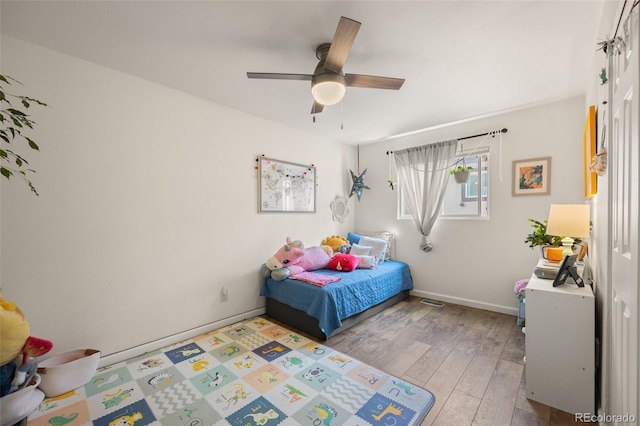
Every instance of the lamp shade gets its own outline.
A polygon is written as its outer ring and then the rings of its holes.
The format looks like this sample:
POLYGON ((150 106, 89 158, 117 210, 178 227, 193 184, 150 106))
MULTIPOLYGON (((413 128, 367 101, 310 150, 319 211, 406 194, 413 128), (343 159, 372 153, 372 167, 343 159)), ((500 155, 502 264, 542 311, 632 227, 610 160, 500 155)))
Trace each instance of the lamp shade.
POLYGON ((341 101, 346 91, 346 82, 343 75, 332 73, 318 75, 313 78, 311 91, 315 101, 323 105, 333 105, 341 101))
POLYGON ((585 204, 552 204, 550 207, 546 232, 549 235, 564 237, 581 238, 589 237, 590 233, 590 206, 585 204))

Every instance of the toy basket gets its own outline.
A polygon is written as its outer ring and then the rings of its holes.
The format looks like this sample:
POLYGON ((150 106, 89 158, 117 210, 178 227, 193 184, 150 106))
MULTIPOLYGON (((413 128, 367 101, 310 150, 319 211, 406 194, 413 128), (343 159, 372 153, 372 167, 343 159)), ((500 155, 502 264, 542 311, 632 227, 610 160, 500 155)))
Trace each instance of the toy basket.
POLYGON ((100 351, 93 349, 80 349, 54 356, 38 363, 38 373, 41 377, 40 389, 43 391, 46 397, 52 397, 57 396, 78 388, 88 383, 95 373, 97 368, 100 357, 100 351))

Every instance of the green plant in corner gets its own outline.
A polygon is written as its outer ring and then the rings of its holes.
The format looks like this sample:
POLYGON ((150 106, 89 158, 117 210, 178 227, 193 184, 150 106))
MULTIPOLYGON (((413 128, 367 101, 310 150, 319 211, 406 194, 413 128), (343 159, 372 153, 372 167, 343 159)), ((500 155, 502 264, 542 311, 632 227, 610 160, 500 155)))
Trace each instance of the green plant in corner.
POLYGON ((33 104, 43 106, 47 105, 43 102, 30 97, 10 93, 5 90, 5 86, 9 86, 14 83, 23 84, 11 77, 0 74, 0 137, 2 140, 2 146, 0 149, 0 162, 1 160, 0 172, 5 178, 9 179, 13 176, 18 176, 24 180, 35 194, 39 194, 27 176, 28 173, 34 173, 35 170, 27 168, 29 163, 23 156, 14 151, 15 144, 11 144, 20 140, 24 141, 30 149, 38 151, 39 148, 35 141, 28 137, 24 132, 29 129, 33 129, 35 123, 25 111, 33 104), (20 102, 21 108, 12 104, 12 101, 16 103, 20 102))

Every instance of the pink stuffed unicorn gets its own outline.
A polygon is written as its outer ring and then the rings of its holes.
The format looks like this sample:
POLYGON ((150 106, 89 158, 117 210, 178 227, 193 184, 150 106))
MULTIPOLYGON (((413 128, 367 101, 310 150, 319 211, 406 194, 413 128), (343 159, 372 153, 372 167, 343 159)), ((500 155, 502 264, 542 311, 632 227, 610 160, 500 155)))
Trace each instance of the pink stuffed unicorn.
POLYGON ((329 246, 315 246, 305 249, 303 243, 298 240, 293 241, 287 236, 286 244, 277 251, 266 263, 261 266, 261 275, 265 278, 270 277, 277 281, 281 281, 293 275, 306 271, 312 271, 325 268, 328 264, 333 251, 329 246))

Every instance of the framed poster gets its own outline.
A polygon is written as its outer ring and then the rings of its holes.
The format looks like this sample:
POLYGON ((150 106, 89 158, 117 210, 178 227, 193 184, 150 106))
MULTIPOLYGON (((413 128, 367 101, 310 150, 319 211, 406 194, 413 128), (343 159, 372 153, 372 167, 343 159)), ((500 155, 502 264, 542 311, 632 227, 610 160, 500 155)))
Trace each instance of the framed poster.
POLYGON ((259 156, 259 169, 258 178, 259 196, 259 213, 272 212, 316 213, 316 171, 314 166, 308 166, 259 156))
POLYGON ((587 200, 597 194, 597 175, 590 167, 592 159, 596 154, 596 107, 592 105, 589 109, 586 121, 583 136, 583 151, 584 185, 584 195, 587 200))
POLYGON ((535 195, 549 195, 551 184, 551 157, 536 158, 513 161, 512 196, 535 195))

